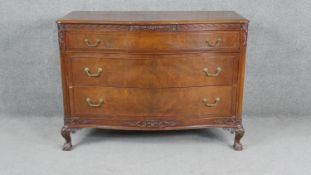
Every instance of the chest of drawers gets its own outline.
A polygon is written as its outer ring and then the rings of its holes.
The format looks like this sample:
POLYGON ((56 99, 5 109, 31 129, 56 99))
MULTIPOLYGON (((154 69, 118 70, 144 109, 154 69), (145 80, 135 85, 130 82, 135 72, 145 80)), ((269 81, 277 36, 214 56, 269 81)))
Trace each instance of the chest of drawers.
POLYGON ((64 107, 64 125, 61 132, 66 141, 62 150, 72 150, 71 133, 76 128, 93 128, 152 131, 159 130, 172 130, 206 128, 228 128, 235 133, 234 146, 235 150, 243 150, 240 140, 245 133, 241 121, 244 73, 248 20, 233 12, 208 12, 204 11, 192 12, 82 12, 74 11, 57 21, 61 58, 61 67, 64 107))

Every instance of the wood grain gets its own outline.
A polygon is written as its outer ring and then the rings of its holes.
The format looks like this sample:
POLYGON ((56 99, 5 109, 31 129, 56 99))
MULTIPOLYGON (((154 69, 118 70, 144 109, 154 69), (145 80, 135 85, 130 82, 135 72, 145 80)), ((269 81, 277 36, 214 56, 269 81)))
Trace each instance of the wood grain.
POLYGON ((238 54, 213 54, 203 53, 201 54, 186 54, 164 55, 136 55, 136 58, 130 59, 124 59, 123 55, 118 58, 103 55, 99 57, 75 57, 71 58, 71 68, 72 86, 91 86, 126 87, 151 88, 180 87, 202 86, 213 85, 231 85, 233 82, 233 72, 239 56, 238 54), (98 69, 102 69, 102 71, 98 77, 89 77, 84 70, 85 68, 89 68, 91 73, 97 73, 98 69), (219 66, 222 70, 217 77, 209 77, 202 69, 207 68, 209 73, 216 73, 219 66))
POLYGON ((74 11, 57 21, 59 23, 76 23, 99 24, 161 24, 180 24, 203 23, 248 23, 248 20, 235 12, 231 11, 126 11, 108 11, 104 12, 104 11, 74 11))
POLYGON ((61 132, 66 141, 63 149, 67 151, 72 149, 71 137, 70 133, 76 128, 98 128, 145 131, 208 128, 218 127, 225 128, 231 128, 235 132, 234 149, 241 150, 242 146, 240 141, 244 134, 242 123, 243 90, 244 84, 247 38, 248 32, 248 20, 234 12, 229 11, 209 12, 203 11, 169 12, 85 12, 75 11, 57 21, 59 38, 64 107, 64 126, 61 132), (207 68, 208 72, 215 73, 219 66, 222 70, 214 77, 208 77, 203 70, 207 68))
POLYGON ((155 33, 145 32, 120 32, 100 33, 78 32, 80 33, 72 32, 68 32, 66 36, 67 41, 68 45, 68 50, 129 50, 133 51, 138 50, 214 50, 235 51, 239 49, 239 32, 207 32, 185 33, 175 33, 159 32, 155 33), (95 47, 90 47, 85 44, 85 38, 89 40, 91 44, 95 44, 98 39, 101 42, 95 47), (222 40, 215 46, 210 46, 206 43, 208 42, 212 45, 215 45, 218 39, 222 40))
POLYGON ((113 117, 122 118, 122 116, 158 116, 172 119, 177 116, 188 118, 202 117, 206 117, 209 115, 230 115, 232 112, 231 104, 232 104, 232 86, 227 86, 217 87, 211 86, 209 87, 181 88, 149 89, 125 88, 97 87, 79 87, 71 88, 72 92, 72 102, 73 100, 72 108, 73 114, 89 116, 94 116, 95 115, 101 118, 113 117), (100 107, 89 107, 85 99, 90 97, 94 103, 98 103, 99 98, 104 98, 104 104, 100 107), (215 103, 215 100, 218 96, 221 100, 218 105, 214 107, 206 107, 203 102, 203 98, 207 98, 209 103, 215 103))

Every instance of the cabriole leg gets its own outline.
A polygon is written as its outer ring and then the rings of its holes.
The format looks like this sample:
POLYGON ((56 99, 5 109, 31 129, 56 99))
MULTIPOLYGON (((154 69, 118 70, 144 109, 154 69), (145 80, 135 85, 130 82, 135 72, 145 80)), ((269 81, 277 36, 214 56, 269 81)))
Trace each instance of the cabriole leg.
POLYGON ((242 137, 243 137, 245 132, 243 127, 244 126, 240 125, 235 129, 235 135, 233 148, 237 151, 241 151, 243 148, 243 146, 240 141, 242 137))
POLYGON ((63 146, 63 150, 66 151, 70 151, 72 149, 71 136, 72 129, 65 125, 65 127, 64 125, 61 131, 61 135, 64 137, 65 141, 64 145, 63 146))

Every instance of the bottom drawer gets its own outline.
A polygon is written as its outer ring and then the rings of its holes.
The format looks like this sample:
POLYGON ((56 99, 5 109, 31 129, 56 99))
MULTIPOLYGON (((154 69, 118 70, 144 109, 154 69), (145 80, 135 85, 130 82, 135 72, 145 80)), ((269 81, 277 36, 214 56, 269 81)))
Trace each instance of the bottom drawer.
POLYGON ((189 118, 215 116, 223 117, 232 115, 232 100, 233 88, 230 86, 210 86, 208 87, 174 88, 154 89, 126 88, 98 87, 76 87, 70 88, 71 108, 72 116, 94 117, 95 116, 101 118, 109 118, 128 119, 138 117, 155 117, 174 118, 174 117, 189 118))

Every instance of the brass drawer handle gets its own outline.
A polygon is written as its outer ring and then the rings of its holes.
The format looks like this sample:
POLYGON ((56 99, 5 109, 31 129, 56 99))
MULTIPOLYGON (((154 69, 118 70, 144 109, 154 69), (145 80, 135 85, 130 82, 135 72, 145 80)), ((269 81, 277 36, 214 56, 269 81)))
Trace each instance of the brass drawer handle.
POLYGON ((208 102, 207 98, 203 98, 202 102, 203 102, 206 107, 213 107, 217 106, 220 101, 221 101, 220 97, 216 97, 215 100, 215 102, 211 104, 209 103, 208 102))
POLYGON ((92 77, 99 77, 103 70, 102 68, 98 68, 96 73, 91 73, 89 68, 87 66, 86 68, 85 66, 84 71, 87 75, 87 76, 92 77))
POLYGON ((102 98, 99 99, 97 103, 92 102, 92 100, 88 97, 84 100, 86 100, 88 106, 91 107, 97 108, 102 106, 103 102, 104 104, 104 99, 102 98))
POLYGON ((209 41, 204 41, 206 42, 208 47, 215 47, 219 46, 219 45, 222 41, 219 37, 213 44, 209 41))
POLYGON ((215 77, 220 76, 218 75, 222 72, 222 68, 220 67, 218 67, 217 66, 216 71, 215 73, 209 73, 208 68, 204 68, 203 70, 206 74, 208 77, 215 77))
POLYGON ((100 44, 101 40, 100 39, 96 39, 96 42, 94 44, 90 43, 91 42, 87 39, 84 40, 84 41, 87 46, 90 47, 96 47, 100 44))

